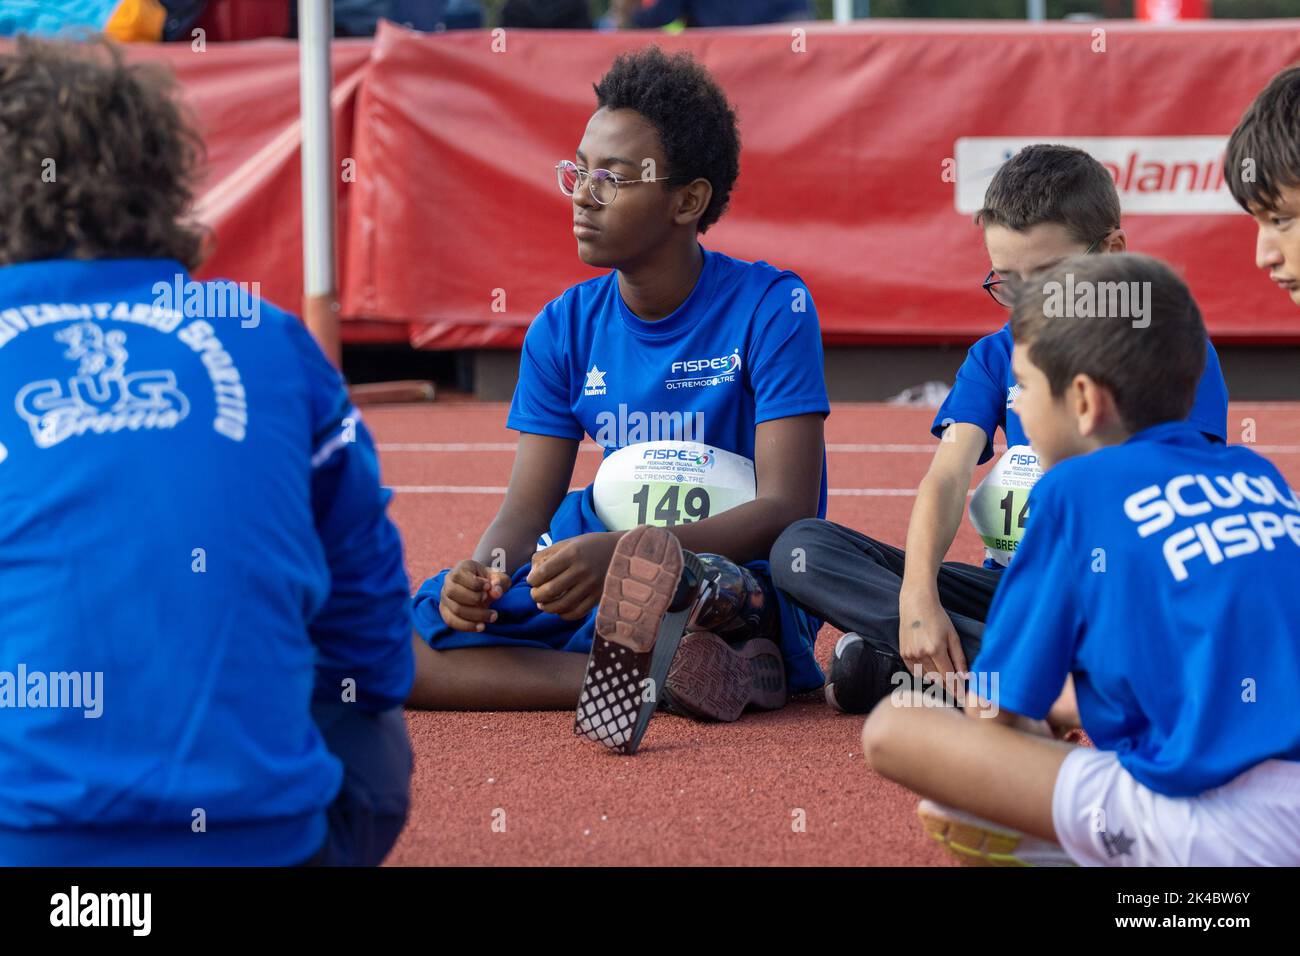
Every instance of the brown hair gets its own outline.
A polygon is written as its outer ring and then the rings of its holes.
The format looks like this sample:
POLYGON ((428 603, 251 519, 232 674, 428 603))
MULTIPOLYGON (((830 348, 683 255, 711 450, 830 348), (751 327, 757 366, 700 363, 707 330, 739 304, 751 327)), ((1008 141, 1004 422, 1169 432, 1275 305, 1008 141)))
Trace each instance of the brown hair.
POLYGON ((19 36, 14 47, 0 55, 0 249, 0 265, 62 257, 89 258, 172 257, 192 269, 201 262, 204 230, 185 219, 192 201, 195 173, 204 155, 202 142, 172 97, 171 74, 147 65, 127 65, 120 51, 107 40, 43 41, 19 36))
POLYGON ((1293 66, 1277 74, 1249 106, 1229 138, 1224 160, 1224 174, 1233 198, 1247 211, 1275 209, 1281 198, 1281 188, 1300 185, 1300 66, 1293 66))
POLYGON ((1206 361, 1208 339, 1201 315, 1188 287, 1167 265, 1151 257, 1130 253, 1073 256, 1019 284, 1011 319, 1014 342, 1026 348, 1030 361, 1045 373, 1053 396, 1061 396, 1074 376, 1083 373, 1110 389, 1126 427, 1133 433, 1161 422, 1183 420, 1190 413, 1206 361), (1145 283, 1147 325, 1138 328, 1125 316, 1087 318, 1053 315, 1048 303, 1061 288, 1083 289, 1086 282, 1097 295, 1110 290, 1101 284, 1145 283))
POLYGON ((1075 240, 1088 246, 1120 226, 1120 202, 1112 176, 1096 159, 1083 150, 1063 145, 1036 144, 1023 148, 999 167, 985 192, 984 205, 975 215, 975 222, 982 227, 996 224, 1015 231, 1022 231, 1042 223, 1062 224, 1075 240))

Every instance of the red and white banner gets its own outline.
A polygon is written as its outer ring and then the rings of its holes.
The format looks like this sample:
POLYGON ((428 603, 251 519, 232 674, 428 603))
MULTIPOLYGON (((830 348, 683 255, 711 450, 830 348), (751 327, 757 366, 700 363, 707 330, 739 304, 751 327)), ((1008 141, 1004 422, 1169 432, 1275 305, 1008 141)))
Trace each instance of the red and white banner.
MULTIPOLYGON (((1207 21, 1156 26, 1131 22, 1052 23, 879 21, 842 27, 826 23, 681 33, 465 32, 425 35, 384 24, 374 40, 335 44, 337 148, 354 175, 339 185, 344 339, 406 338, 426 348, 517 347, 536 310, 567 286, 595 274, 577 260, 569 202, 556 188, 553 165, 572 155, 595 103, 591 87, 618 53, 652 42, 693 52, 717 77, 738 109, 743 143, 741 174, 728 214, 703 239, 712 249, 793 269, 811 286, 828 344, 969 341, 1006 321, 979 285, 989 265, 971 216, 996 165, 1024 143, 1065 142, 1085 147, 1111 168, 1119 184, 1131 248, 1167 259, 1188 279, 1217 341, 1300 341, 1300 315, 1254 265, 1255 226, 1228 196, 1219 165, 1223 143, 1248 104, 1274 73, 1300 59, 1300 21, 1207 21)), ((301 275, 296 46, 285 41, 209 46, 207 54, 161 47, 142 54, 172 61, 205 127, 213 162, 201 205, 216 231, 217 254, 203 273, 259 282, 273 301, 297 309, 301 275)))
MULTIPOLYGON (((1147 214, 1171 215, 1238 214, 1242 212, 1227 187, 1222 164, 1227 136, 1116 137, 1054 137, 1051 142, 1081 149, 1098 159, 1110 172, 1116 184, 1124 215, 1147 214)), ((970 215, 982 208, 984 194, 997 167, 1015 152, 1042 139, 1031 137, 962 137, 956 142, 956 211, 970 215)))

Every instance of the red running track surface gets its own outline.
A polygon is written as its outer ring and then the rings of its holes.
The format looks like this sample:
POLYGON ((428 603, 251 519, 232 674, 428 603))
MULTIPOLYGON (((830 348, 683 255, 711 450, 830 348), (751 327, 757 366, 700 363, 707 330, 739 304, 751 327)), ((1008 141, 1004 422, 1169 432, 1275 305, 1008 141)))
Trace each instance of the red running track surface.
MULTIPOLYGON (((833 713, 816 693, 776 713, 748 715, 734 725, 708 725, 673 716, 656 716, 636 757, 618 757, 572 735, 572 713, 408 713, 416 759, 410 822, 388 861, 398 865, 949 865, 949 857, 924 836, 914 814, 915 796, 872 773, 863 762, 859 737, 863 719, 833 713)), ((498 506, 509 475, 515 435, 504 427, 506 407, 495 403, 368 408, 365 416, 380 446, 384 481, 397 490, 390 511, 403 533, 412 586, 470 553, 498 506)), ((872 405, 836 405, 828 421, 829 518, 902 546, 913 493, 932 456, 931 410, 872 405)), ((1300 486, 1300 406, 1280 404, 1240 404, 1229 410, 1231 441, 1250 440, 1278 464, 1293 486, 1300 486)), ((978 538, 964 526, 948 558, 975 562, 982 556, 978 538)), ((573 485, 592 479, 600 457, 593 448, 580 454, 573 485)), ((817 642, 824 664, 839 633, 827 626, 817 642)))

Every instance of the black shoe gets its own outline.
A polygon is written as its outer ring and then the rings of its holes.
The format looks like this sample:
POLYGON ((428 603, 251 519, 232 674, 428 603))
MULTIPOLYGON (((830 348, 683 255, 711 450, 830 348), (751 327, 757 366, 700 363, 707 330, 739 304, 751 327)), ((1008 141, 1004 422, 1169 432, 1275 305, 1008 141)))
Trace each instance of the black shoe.
POLYGON ((850 632, 843 635, 835 646, 827 680, 824 686, 825 699, 831 707, 843 713, 862 714, 870 712, 879 701, 889 696, 903 682, 908 688, 913 683, 905 663, 892 648, 882 647, 869 641, 859 634, 850 632))

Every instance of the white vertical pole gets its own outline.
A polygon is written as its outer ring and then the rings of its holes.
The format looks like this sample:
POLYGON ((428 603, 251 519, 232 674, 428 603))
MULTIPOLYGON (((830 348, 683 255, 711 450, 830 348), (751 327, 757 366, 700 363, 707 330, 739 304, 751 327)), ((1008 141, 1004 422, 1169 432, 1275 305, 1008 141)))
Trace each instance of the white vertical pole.
POLYGON ((853 0, 834 0, 833 6, 834 22, 843 24, 852 22, 853 17, 853 0))
POLYGON ((1027 0, 1027 19, 1031 21, 1042 21, 1046 19, 1045 4, 1045 0, 1027 0))
POLYGON ((333 0, 298 0, 298 23, 300 70, 301 151, 304 273, 304 319, 323 350, 338 366, 341 358, 339 339, 334 225, 335 189, 331 102, 332 79, 330 46, 333 33, 333 0))

